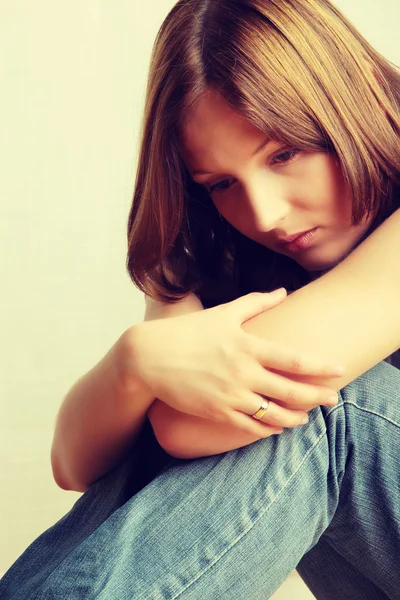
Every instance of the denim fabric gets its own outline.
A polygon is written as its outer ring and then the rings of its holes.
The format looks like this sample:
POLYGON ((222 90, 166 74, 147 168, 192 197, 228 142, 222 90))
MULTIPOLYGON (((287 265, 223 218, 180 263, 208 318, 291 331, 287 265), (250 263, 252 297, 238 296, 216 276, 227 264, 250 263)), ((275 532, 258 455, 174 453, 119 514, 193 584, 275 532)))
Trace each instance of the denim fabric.
POLYGON ((186 461, 171 459, 159 453, 155 470, 160 472, 150 481, 135 482, 137 470, 127 461, 118 469, 92 486, 79 500, 70 513, 33 543, 11 568, 0 583, 0 598, 18 600, 176 600, 266 600, 296 567, 317 598, 323 600, 400 599, 400 371, 387 363, 380 363, 341 391, 338 406, 311 410, 309 423, 238 450, 208 458, 186 461))

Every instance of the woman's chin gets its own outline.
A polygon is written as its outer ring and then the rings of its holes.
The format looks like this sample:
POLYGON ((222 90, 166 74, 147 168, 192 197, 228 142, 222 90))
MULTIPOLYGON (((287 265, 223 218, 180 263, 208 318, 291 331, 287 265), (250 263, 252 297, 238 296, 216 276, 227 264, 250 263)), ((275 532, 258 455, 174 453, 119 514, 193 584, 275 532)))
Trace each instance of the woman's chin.
POLYGON ((341 257, 321 257, 323 256, 313 257, 299 256, 295 258, 296 262, 306 270, 312 273, 313 272, 327 271, 334 267, 342 260, 341 257))

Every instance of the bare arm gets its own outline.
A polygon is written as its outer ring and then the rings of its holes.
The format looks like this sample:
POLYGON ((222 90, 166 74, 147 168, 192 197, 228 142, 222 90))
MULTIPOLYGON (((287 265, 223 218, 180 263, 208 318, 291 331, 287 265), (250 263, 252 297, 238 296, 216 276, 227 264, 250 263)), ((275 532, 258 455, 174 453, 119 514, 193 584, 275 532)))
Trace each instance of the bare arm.
POLYGON ((143 424, 148 410, 154 398, 141 383, 125 376, 124 361, 129 352, 124 333, 101 361, 77 381, 65 398, 58 413, 51 452, 51 460, 54 479, 61 488, 69 490, 84 491, 95 481, 112 469, 122 460, 134 443, 143 424))
POLYGON ((302 352, 308 351, 345 366, 347 371, 341 378, 321 381, 338 390, 346 385, 399 348, 400 344, 400 234, 400 210, 398 210, 341 263, 322 277, 294 293, 284 303, 246 323, 243 327, 247 332, 287 343, 302 352))
MULTIPOLYGON (((342 377, 333 379, 319 379, 320 383, 339 390, 400 347, 400 263, 400 210, 398 210, 357 248, 350 256, 324 276, 292 294, 284 303, 246 322, 242 327, 245 331, 268 340, 292 346, 301 353, 322 356, 326 361, 344 365, 346 372, 342 377)), ((189 458, 222 452, 246 445, 256 440, 237 429, 181 413, 157 401, 149 411, 150 420, 161 445, 172 455, 184 458, 189 458)))
MULTIPOLYGON (((145 420, 148 409, 154 401, 153 395, 145 388, 140 380, 133 377, 130 365, 124 366, 131 358, 131 343, 128 329, 118 340, 102 360, 76 382, 64 399, 57 416, 56 425, 51 452, 51 459, 54 479, 61 488, 69 490, 84 491, 94 482, 119 464, 134 444, 145 420)), ((201 303, 195 296, 191 295, 178 304, 161 305, 148 298, 146 300, 146 319, 166 318, 193 311, 201 303)))

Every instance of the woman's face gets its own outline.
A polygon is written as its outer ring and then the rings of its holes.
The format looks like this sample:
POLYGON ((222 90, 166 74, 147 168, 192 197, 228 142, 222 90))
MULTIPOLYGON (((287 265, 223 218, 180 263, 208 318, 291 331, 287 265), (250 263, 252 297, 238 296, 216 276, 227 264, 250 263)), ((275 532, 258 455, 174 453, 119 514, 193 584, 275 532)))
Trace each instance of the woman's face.
POLYGON ((194 180, 207 188, 217 209, 230 224, 246 236, 276 252, 289 256, 309 271, 327 269, 341 261, 356 245, 368 230, 372 219, 351 227, 351 205, 341 173, 333 154, 318 152, 306 152, 266 139, 265 134, 247 121, 214 92, 209 92, 203 96, 187 114, 181 130, 181 139, 184 160, 194 180), (310 231, 290 243, 286 238, 310 231))

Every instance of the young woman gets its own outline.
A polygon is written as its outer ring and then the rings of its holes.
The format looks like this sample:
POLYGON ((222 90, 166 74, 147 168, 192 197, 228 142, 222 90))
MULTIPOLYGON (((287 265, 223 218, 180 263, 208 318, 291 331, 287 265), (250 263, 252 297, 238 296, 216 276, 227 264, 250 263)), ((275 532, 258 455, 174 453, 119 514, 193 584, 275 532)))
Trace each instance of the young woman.
POLYGON ((60 409, 52 450, 53 471, 59 486, 86 492, 67 516, 37 539, 7 573, 0 585, 2 599, 191 599, 255 600, 269 598, 296 566, 318 599, 399 599, 400 485, 398 458, 400 446, 400 372, 382 360, 400 346, 399 269, 400 75, 327 0, 181 0, 167 17, 156 40, 150 74, 141 156, 129 225, 128 271, 147 297, 147 322, 128 328, 101 362, 74 385, 60 409), (283 287, 291 293, 260 293, 283 287))

